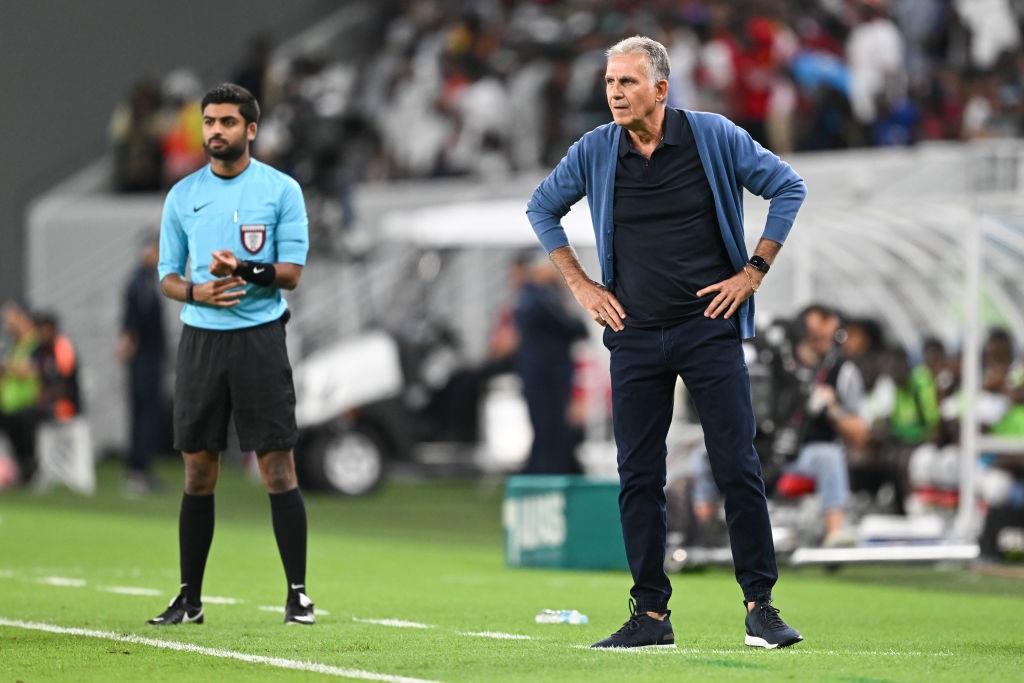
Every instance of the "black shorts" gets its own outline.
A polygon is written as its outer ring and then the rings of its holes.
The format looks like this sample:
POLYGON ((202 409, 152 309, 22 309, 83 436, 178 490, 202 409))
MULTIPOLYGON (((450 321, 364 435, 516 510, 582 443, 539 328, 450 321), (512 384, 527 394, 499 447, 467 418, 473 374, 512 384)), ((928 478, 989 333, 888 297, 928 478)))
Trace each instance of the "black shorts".
POLYGON ((241 450, 262 452, 292 449, 298 441, 298 431, 295 419, 295 393, 285 340, 285 318, 270 323, 245 329, 220 331, 184 326, 178 348, 174 397, 174 448, 186 452, 222 452, 227 447, 227 426, 233 415, 241 450))

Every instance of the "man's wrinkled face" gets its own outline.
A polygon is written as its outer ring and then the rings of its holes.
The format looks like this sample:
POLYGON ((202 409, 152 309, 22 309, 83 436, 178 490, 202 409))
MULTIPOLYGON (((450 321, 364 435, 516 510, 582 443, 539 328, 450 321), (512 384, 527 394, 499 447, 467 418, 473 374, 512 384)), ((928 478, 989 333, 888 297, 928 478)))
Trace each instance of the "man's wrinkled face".
POLYGON ((642 53, 608 57, 605 79, 607 100, 613 117, 614 122, 628 129, 632 129, 649 117, 660 105, 660 100, 667 90, 667 81, 652 82, 648 74, 646 57, 642 53))

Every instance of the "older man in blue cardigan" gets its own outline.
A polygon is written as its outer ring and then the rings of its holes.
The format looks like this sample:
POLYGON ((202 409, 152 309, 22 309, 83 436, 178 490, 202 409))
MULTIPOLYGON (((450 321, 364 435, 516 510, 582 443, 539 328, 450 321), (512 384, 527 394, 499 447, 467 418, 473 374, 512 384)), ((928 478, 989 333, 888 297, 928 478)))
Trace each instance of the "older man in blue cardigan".
POLYGON ((771 601, 777 567, 759 459, 753 445, 755 423, 741 341, 754 335, 754 295, 784 242, 806 194, 805 184, 792 168, 723 116, 665 107, 670 65, 664 45, 639 35, 622 41, 607 51, 606 95, 614 120, 585 134, 534 191, 526 210, 534 230, 579 303, 604 330, 604 341, 610 352, 614 426, 620 481, 619 506, 626 551, 633 577, 630 618, 619 631, 593 647, 675 646, 668 605, 672 588, 664 567, 666 540, 665 496, 666 444, 676 378, 683 378, 701 421, 715 481, 723 493, 736 574, 747 609, 745 644, 769 649, 798 643, 803 636, 783 622, 771 601), (568 240, 560 220, 585 195, 590 206, 601 269, 600 283, 587 276, 568 240), (744 189, 771 201, 766 224, 753 255, 746 253, 742 205, 744 189))

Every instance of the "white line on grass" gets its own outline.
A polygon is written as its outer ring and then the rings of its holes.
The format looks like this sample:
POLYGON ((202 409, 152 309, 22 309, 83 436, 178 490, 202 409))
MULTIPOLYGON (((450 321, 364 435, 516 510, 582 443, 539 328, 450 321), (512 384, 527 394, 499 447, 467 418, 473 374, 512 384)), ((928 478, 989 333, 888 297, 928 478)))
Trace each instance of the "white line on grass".
POLYGON ((353 617, 354 622, 402 628, 427 629, 433 628, 433 626, 417 622, 394 619, 364 619, 353 617))
POLYGON ((97 590, 116 594, 136 596, 153 597, 161 595, 162 591, 156 589, 139 587, 125 586, 98 586, 97 590))
POLYGON ((111 640, 234 660, 286 669, 299 670, 354 679, 380 681, 388 683, 438 683, 437 681, 385 674, 327 665, 315 662, 291 660, 282 658, 253 655, 240 652, 205 647, 174 641, 169 641, 112 632, 87 629, 63 627, 48 624, 7 619, 0 616, 0 626, 4 626, 60 634, 111 640))
POLYGON ((35 580, 37 583, 54 586, 69 587, 75 587, 77 588, 86 587, 86 579, 55 576, 49 576, 47 577, 41 577, 35 580))
POLYGON ((231 605, 240 604, 244 601, 231 597, 211 596, 203 595, 202 598, 203 604, 210 604, 231 605))
POLYGON ((506 633, 496 632, 485 632, 459 632, 459 635, 466 636, 510 640, 532 640, 532 637, 524 635, 506 633))

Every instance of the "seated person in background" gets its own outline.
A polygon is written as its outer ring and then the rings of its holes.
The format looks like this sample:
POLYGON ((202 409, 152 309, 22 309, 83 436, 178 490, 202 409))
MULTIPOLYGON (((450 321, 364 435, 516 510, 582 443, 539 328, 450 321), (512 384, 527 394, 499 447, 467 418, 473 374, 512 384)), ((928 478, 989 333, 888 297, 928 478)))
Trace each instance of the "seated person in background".
POLYGON ((47 417, 65 422, 80 413, 81 401, 78 379, 78 367, 76 354, 70 339, 59 333, 57 317, 53 312, 38 313, 35 319, 38 338, 38 345, 33 355, 40 374, 40 388, 38 406, 47 417))
POLYGON ((954 361, 948 354, 944 345, 937 337, 926 337, 922 343, 921 350, 922 362, 913 368, 912 374, 923 376, 914 380, 918 382, 930 381, 934 387, 937 401, 941 404, 943 400, 956 391, 958 382, 958 370, 954 361))
POLYGON ((879 466, 884 469, 884 476, 895 484, 894 506, 899 514, 905 514, 905 499, 911 492, 907 472, 908 461, 913 450, 922 443, 935 441, 939 438, 940 416, 936 390, 931 372, 912 372, 908 353, 904 348, 896 346, 886 351, 882 374, 871 395, 871 449, 879 466))
MULTIPOLYGON (((975 411, 980 431, 989 435, 1016 438, 1024 438, 1024 381, 1014 369, 1014 343, 1008 332, 999 328, 990 330, 983 345, 980 393, 975 398, 975 411)), ((958 505, 961 451, 959 445, 961 416, 964 408, 965 396, 962 390, 941 401, 940 408, 942 434, 938 444, 926 443, 913 451, 908 462, 908 476, 914 492, 913 506, 917 507, 951 509, 958 505)), ((1016 456, 983 455, 978 462, 979 476, 985 479, 987 471, 994 467, 1004 468, 1015 461, 1016 456)))
MULTIPOLYGON (((822 544, 827 547, 850 545, 855 539, 847 527, 846 510, 850 495, 846 453, 846 448, 863 448, 868 440, 869 428, 862 416, 863 384, 860 373, 855 364, 841 355, 838 343, 840 337, 840 317, 837 312, 817 303, 804 308, 798 319, 799 338, 785 364, 793 390, 779 392, 779 396, 791 396, 790 405, 780 406, 778 414, 789 416, 780 426, 773 447, 773 457, 786 459, 785 473, 812 478, 821 501, 825 534, 822 544)), ((695 516, 699 524, 717 511, 717 506, 711 495, 716 492, 706 462, 706 452, 695 456, 693 498, 695 516)))

